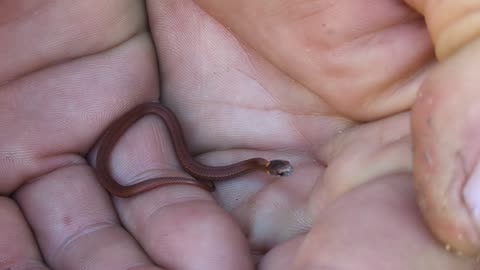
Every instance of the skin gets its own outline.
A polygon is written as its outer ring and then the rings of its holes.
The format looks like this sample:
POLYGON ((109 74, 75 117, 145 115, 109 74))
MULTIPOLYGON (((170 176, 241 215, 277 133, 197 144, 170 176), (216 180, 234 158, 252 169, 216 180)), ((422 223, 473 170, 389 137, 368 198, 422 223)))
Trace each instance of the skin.
MULTIPOLYGON (((398 1, 303 1, 115 1, 53 1, 1 1, 0 12, 0 127, 4 127, 0 133, 0 215, 0 269, 332 269, 475 269, 475 260, 448 252, 432 233, 457 236, 449 224, 468 210, 462 205, 447 208, 447 214, 428 225, 422 220, 434 211, 420 212, 416 187, 426 200, 419 205, 441 208, 437 187, 449 186, 451 166, 458 149, 465 150, 468 167, 476 164, 475 114, 479 99, 472 86, 477 85, 478 47, 475 42, 446 51, 445 57, 435 57, 437 39, 432 39, 422 18, 441 1, 408 1, 415 11, 398 1), (99 183, 93 170, 98 140, 110 123, 139 104, 159 100, 176 114, 187 136, 187 145, 195 159, 210 165, 231 163, 254 156, 269 158, 284 157, 295 165, 295 174, 280 181, 258 171, 218 185, 214 196, 196 186, 170 185, 129 198, 112 198, 99 183), (418 162, 427 148, 436 165, 432 170, 418 162), (429 172, 441 185, 420 176, 429 172), (436 138, 428 142, 421 138, 436 138)), ((121 185, 161 176, 188 177, 177 163, 165 126, 156 116, 144 116, 125 133, 112 152, 112 174, 121 185)), ((457 189, 447 194, 458 202, 463 194, 457 189)))

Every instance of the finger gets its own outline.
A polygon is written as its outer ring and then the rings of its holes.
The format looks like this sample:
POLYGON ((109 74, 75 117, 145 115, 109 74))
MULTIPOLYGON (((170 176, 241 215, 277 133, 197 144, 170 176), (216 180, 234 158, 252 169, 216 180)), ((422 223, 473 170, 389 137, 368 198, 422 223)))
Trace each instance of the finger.
POLYGON ((373 0, 351 1, 318 1, 286 2, 281 0, 271 1, 267 4, 261 1, 195 0, 198 4, 232 31, 244 42, 259 52, 272 63, 325 101, 330 106, 330 110, 356 120, 368 120, 377 119, 409 109, 414 100, 417 88, 408 83, 432 58, 432 47, 422 18, 408 7, 395 1, 373 0), (392 54, 402 56, 391 61, 392 54))
POLYGON ((477 13, 479 1, 441 1, 407 0, 407 2, 424 14, 434 43, 437 56, 441 61, 448 61, 432 75, 423 86, 413 113, 414 142, 416 146, 415 157, 416 182, 419 190, 419 201, 427 221, 437 236, 447 244, 447 248, 455 248, 457 252, 470 254, 478 252, 480 247, 480 237, 474 224, 476 219, 474 202, 476 197, 474 185, 469 179, 474 178, 474 167, 477 162, 471 155, 476 146, 469 134, 476 133, 472 117, 477 98, 473 85, 478 81, 473 74, 475 60, 478 56, 479 45, 468 44, 478 36, 478 26, 480 22, 477 13), (451 92, 455 88, 455 95, 451 92))
POLYGON ((277 246, 268 252, 261 260, 257 269, 260 270, 267 270, 271 269, 280 270, 290 270, 295 260, 296 255, 298 252, 299 248, 305 239, 305 235, 301 235, 277 246))
POLYGON ((332 269, 353 270, 410 269, 414 270, 431 269, 462 269, 467 270, 474 269, 476 263, 475 259, 468 259, 457 256, 446 251, 435 241, 422 221, 420 213, 415 203, 415 194, 409 174, 400 174, 381 178, 358 188, 335 201, 328 209, 324 210, 318 218, 299 249, 293 265, 290 269, 332 269))
MULTIPOLYGON (((251 269, 251 262, 247 243, 238 225, 217 205, 208 192, 201 188, 179 184, 161 187, 129 198, 115 198, 115 205, 123 224, 139 243, 155 263, 169 269, 251 269)), ((168 133, 160 119, 153 116, 146 116, 140 120, 129 129, 119 141, 112 154, 112 172, 117 181, 123 185, 127 185, 150 178, 163 177, 189 177, 185 172, 181 171, 175 156, 168 133)))
POLYGON ((95 176, 90 167, 84 165, 68 166, 57 170, 41 177, 36 181, 21 188, 15 196, 33 230, 45 260, 52 269, 157 269, 136 242, 122 227, 118 221, 108 196, 96 181, 95 176))
POLYGON ((479 194, 477 169, 479 164, 478 155, 480 150, 478 140, 480 133, 478 122, 480 116, 478 86, 480 82, 478 74, 478 64, 480 60, 480 42, 476 41, 457 53, 436 69, 424 83, 417 102, 412 113, 412 119, 415 148, 415 163, 416 182, 419 193, 420 205, 427 221, 435 233, 444 243, 462 253, 473 254, 480 251, 480 235, 479 194))
POLYGON ((346 193, 370 181, 389 175, 403 173, 410 173, 412 169, 412 151, 411 146, 409 112, 366 124, 357 126, 344 130, 321 148, 318 154, 328 165, 322 177, 314 189, 309 203, 310 213, 320 213, 321 209, 329 206, 332 202, 346 193))
POLYGON ((6 83, 38 69, 57 63, 106 50, 126 40, 136 33, 139 29, 144 27, 145 22, 141 12, 142 7, 141 2, 123 1, 118 1, 113 4, 109 1, 85 1, 81 3, 74 1, 64 1, 60 2, 19 0, 20 1, 0 1, 0 36, 2 41, 0 45, 0 56, 2 60, 0 72, 0 81, 6 83), (126 16, 119 16, 119 14, 130 14, 126 16))
MULTIPOLYGON (((0 183, 0 193, 9 194, 25 182, 63 166, 78 162, 79 158, 75 153, 86 154, 106 125, 120 113, 127 110, 134 104, 157 97, 158 83, 156 77, 156 63, 151 40, 142 27, 143 9, 140 1, 123 1, 111 6, 109 1, 93 1, 89 4, 71 1, 72 4, 54 1, 37 7, 31 16, 24 16, 12 21, 7 27, 0 27, 1 50, 0 54, 8 52, 0 63, 0 70, 7 70, 12 67, 17 80, 4 80, 0 82, 0 126, 5 127, 0 134, 0 169, 4 177, 0 183), (102 34, 117 26, 117 18, 122 18, 120 26, 126 30, 125 35, 113 40, 102 38, 111 36, 102 34), (30 60, 34 71, 22 77, 19 70, 24 68, 29 72, 26 61, 14 58, 24 56, 30 60), (87 51, 90 55, 80 58, 83 48, 90 46, 95 48, 87 51), (10 43, 11 39, 22 38, 27 41, 10 43), (112 49, 98 51, 104 46, 112 49), (43 31, 54 33, 45 33, 47 38, 43 39, 43 31), (135 32, 131 28, 130 24, 135 25, 135 32), (69 26, 62 32, 55 32, 69 26), (58 58, 53 57, 55 53, 59 54, 58 58), (72 55, 63 54, 71 51, 72 55), (39 47, 42 51, 36 52, 39 47)), ((8 3, 17 8, 30 6, 31 1, 3 1, 0 5, 8 3)))
POLYGON ((37 269, 35 270, 47 269, 43 261, 30 228, 19 208, 10 198, 0 197, 0 268, 3 269, 37 269))
POLYGON ((480 7, 480 2, 468 0, 450 1, 406 0, 406 2, 425 15, 426 20, 430 34, 435 46, 435 51, 437 56, 440 60, 444 60, 471 41, 476 39, 480 33, 478 29, 480 24, 480 19, 478 15, 478 10, 480 7))

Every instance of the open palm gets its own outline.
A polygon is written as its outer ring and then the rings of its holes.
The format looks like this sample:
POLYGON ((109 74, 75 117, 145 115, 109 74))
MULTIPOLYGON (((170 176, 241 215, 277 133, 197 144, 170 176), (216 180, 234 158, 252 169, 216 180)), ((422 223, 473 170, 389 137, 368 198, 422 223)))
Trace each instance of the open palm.
MULTIPOLYGON (((250 1, 236 2, 196 1, 204 10, 191 1, 96 1, 36 3, 29 1, 14 1, 1 8, 0 81, 0 173, 0 190, 5 196, 0 199, 0 265, 2 269, 242 269, 473 269, 473 261, 447 253, 426 228, 417 208, 411 173, 412 169, 409 112, 420 84, 434 62, 432 48, 421 17, 397 1, 370 0, 356 1, 305 1, 278 9, 250 1), (176 113, 183 126, 191 152, 201 162, 212 165, 222 165, 253 157, 290 160, 295 169, 293 176, 277 179, 260 172, 219 183, 215 194, 187 185, 166 186, 129 199, 111 198, 98 183, 92 167, 97 141, 109 123, 137 104, 158 100, 176 113)), ((151 115, 137 122, 118 143, 112 158, 113 175, 121 184, 130 184, 155 176, 188 176, 179 168, 162 122, 151 115)))

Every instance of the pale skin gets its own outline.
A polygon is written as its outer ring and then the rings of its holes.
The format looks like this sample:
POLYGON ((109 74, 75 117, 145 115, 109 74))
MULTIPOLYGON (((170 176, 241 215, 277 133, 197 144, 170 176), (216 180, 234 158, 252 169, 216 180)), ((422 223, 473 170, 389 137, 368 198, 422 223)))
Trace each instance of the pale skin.
MULTIPOLYGON (((474 0, 464 4, 464 8, 442 8, 442 1, 351 0, 347 1, 236 1, 232 0, 164 1, 17 1, 0 1, 0 191, 0 269, 346 269, 476 269, 476 259, 445 250, 445 244, 465 254, 477 254, 475 216, 465 202, 475 200, 475 196, 463 187, 476 164, 478 98, 480 45, 473 38, 445 37, 441 34, 467 10, 475 10, 474 0), (193 186, 167 186, 130 198, 112 198, 98 183, 93 169, 96 143, 106 126, 134 105, 159 99, 176 113, 184 127, 191 152, 204 163, 215 165, 256 157, 289 159, 296 169, 292 177, 277 179, 259 172, 218 184, 214 194, 193 186)), ((147 116, 134 125, 119 142, 112 158, 113 175, 124 185, 155 176, 187 176, 178 165, 161 121, 147 116)), ((463 23, 455 33, 471 34, 475 24, 463 23)))

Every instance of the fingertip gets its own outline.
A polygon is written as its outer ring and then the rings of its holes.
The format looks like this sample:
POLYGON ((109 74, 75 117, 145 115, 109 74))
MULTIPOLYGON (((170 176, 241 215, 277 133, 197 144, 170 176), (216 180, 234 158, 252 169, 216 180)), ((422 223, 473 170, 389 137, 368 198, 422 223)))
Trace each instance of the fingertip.
POLYGON ((475 132, 478 113, 471 113, 478 110, 472 90, 468 87, 463 88, 457 87, 467 80, 461 72, 452 73, 452 67, 439 67, 431 73, 429 77, 423 84, 412 111, 412 134, 414 146, 414 176, 418 199, 418 205, 422 212, 424 219, 434 236, 444 248, 456 254, 468 256, 477 255, 480 251, 480 226, 476 225, 475 211, 480 212, 480 198, 476 194, 480 183, 471 182, 472 173, 478 151, 476 136, 471 135, 480 133, 475 132), (452 89, 457 89, 453 95, 452 89))
POLYGON ((244 234, 234 219, 216 204, 213 200, 206 197, 204 192, 198 193, 198 189, 182 186, 173 186, 163 189, 159 189, 141 197, 133 198, 121 214, 124 218, 125 225, 154 262, 168 269, 185 269, 193 267, 200 269, 252 269, 249 247, 244 234))

